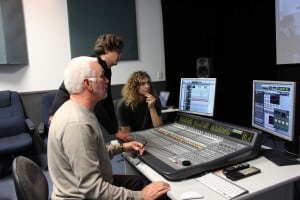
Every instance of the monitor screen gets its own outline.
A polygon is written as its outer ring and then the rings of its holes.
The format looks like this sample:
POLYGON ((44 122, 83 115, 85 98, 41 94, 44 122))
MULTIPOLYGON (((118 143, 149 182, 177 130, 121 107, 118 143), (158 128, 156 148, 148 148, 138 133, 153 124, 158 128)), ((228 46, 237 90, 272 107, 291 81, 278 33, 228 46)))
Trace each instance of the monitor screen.
POLYGON ((209 116, 213 116, 214 110, 215 93, 216 85, 216 78, 181 78, 180 90, 179 105, 179 111, 189 113, 209 116))
POLYGON ((159 96, 159 97, 161 104, 162 108, 163 108, 167 107, 167 103, 169 98, 170 92, 168 91, 160 91, 159 96))
POLYGON ((296 82, 271 81, 253 80, 253 87, 252 114, 252 126, 288 141, 293 141, 294 135, 295 102, 296 90, 296 82))

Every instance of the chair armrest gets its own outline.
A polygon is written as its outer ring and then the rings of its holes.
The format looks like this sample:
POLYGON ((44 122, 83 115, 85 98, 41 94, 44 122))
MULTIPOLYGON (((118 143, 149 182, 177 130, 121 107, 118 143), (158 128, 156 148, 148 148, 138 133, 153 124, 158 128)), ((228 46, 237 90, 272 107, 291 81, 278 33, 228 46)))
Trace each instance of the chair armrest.
POLYGON ((25 119, 25 122, 27 126, 31 133, 34 133, 35 129, 35 125, 33 123, 31 119, 25 119))
POLYGON ((38 126, 37 131, 39 135, 44 135, 45 131, 45 126, 44 122, 40 122, 38 126))

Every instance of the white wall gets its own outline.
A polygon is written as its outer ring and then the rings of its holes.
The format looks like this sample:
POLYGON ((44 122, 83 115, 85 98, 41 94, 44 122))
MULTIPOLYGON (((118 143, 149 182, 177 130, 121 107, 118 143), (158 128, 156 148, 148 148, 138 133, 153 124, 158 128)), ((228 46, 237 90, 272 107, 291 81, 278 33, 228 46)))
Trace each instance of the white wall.
MULTIPOLYGON (((23 0, 23 4, 29 63, 27 66, 14 66, 8 65, 0 66, 0 90, 15 90, 21 92, 48 90, 57 89, 62 81, 64 68, 71 58, 69 37, 69 33, 67 9, 67 4, 66 0, 23 0)), ((112 84, 122 84, 126 82, 129 75, 136 70, 146 70, 151 76, 153 81, 165 81, 165 69, 162 16, 160 0, 136 0, 136 9, 139 55, 139 60, 135 61, 122 61, 116 66, 112 68, 113 75, 112 78, 112 84)))

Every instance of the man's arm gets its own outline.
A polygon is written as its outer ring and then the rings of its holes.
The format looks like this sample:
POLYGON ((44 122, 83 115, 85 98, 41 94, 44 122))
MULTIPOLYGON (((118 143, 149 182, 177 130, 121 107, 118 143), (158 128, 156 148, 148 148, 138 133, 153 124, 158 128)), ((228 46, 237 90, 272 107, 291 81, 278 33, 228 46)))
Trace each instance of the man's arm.
POLYGON ((111 102, 104 102, 107 100, 105 100, 97 103, 94 109, 94 112, 99 122, 109 133, 109 134, 113 135, 118 139, 124 142, 127 142, 132 140, 132 137, 129 135, 118 129, 118 122, 116 118, 115 113, 114 107, 111 108, 109 105, 106 105, 111 102))
POLYGON ((129 124, 129 120, 128 122, 129 116, 127 112, 125 104, 123 99, 122 99, 120 100, 119 101, 117 105, 117 117, 119 121, 120 127, 123 132, 128 133, 132 131, 131 126, 129 124))
MULTIPOLYGON (((118 130, 118 125, 116 121, 112 119, 112 118, 108 111, 104 101, 98 101, 94 108, 94 112, 96 116, 99 123, 103 125, 103 127, 110 133, 108 134, 114 135, 118 130)), ((112 112, 114 112, 114 110, 109 111, 112 112)))
POLYGON ((141 199, 141 195, 142 195, 140 191, 133 191, 120 187, 115 186, 108 182, 111 177, 111 172, 107 169, 111 169, 110 159, 107 153, 107 149, 100 140, 99 134, 93 132, 94 128, 93 128, 88 125, 83 125, 79 123, 74 123, 66 128, 62 143, 64 147, 64 152, 66 156, 69 160, 72 171, 74 175, 78 180, 77 185, 78 190, 83 194, 85 198, 90 199, 141 199))

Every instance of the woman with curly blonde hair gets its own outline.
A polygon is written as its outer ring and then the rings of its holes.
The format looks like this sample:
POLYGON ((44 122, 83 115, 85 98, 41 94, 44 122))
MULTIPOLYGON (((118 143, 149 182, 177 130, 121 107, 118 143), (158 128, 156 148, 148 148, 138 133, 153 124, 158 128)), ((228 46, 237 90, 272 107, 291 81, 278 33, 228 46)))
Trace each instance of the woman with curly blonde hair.
POLYGON ((123 132, 128 133, 134 131, 138 131, 160 126, 163 124, 161 113, 161 104, 159 99, 155 93, 151 85, 151 79, 148 73, 144 71, 137 71, 132 74, 129 78, 127 82, 122 89, 122 99, 118 102, 117 109, 117 115, 119 123, 123 132))

